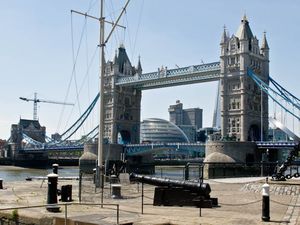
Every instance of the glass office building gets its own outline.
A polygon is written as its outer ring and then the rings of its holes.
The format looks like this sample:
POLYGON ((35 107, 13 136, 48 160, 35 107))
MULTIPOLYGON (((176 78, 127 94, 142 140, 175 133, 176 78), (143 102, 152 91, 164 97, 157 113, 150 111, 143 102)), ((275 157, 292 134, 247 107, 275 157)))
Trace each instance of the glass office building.
POLYGON ((172 123, 166 120, 155 118, 149 118, 151 119, 146 119, 141 122, 141 127, 140 131, 141 131, 140 137, 141 143, 166 143, 185 142, 189 142, 188 138, 185 134, 179 127, 172 123))

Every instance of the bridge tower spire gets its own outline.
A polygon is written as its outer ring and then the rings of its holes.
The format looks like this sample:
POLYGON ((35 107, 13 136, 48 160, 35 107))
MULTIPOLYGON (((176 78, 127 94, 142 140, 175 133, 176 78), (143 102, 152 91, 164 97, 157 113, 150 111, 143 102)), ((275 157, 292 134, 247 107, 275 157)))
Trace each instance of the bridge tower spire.
POLYGON ((252 32, 247 18, 244 14, 239 27, 235 35, 227 37, 225 27, 221 40, 221 54, 220 58, 221 76, 220 95, 221 93, 221 122, 222 128, 221 133, 223 138, 232 137, 238 141, 249 141, 262 140, 266 137, 268 128, 268 98, 266 94, 262 93, 253 81, 247 75, 247 69, 252 68, 258 76, 268 84, 269 66, 269 47, 264 33, 261 48, 259 48, 259 42, 252 32))

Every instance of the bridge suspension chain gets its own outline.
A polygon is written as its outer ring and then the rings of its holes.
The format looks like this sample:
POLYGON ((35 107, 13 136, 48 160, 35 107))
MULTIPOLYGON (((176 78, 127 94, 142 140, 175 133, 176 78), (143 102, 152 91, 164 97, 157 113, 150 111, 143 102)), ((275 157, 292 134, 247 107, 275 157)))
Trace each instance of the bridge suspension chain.
POLYGON ((292 110, 287 108, 287 106, 283 105, 286 103, 300 110, 300 105, 298 100, 296 99, 298 98, 292 98, 288 96, 287 92, 284 93, 283 90, 279 92, 273 89, 267 84, 263 81, 250 69, 248 69, 248 76, 251 77, 258 86, 275 102, 284 110, 300 121, 300 116, 299 116, 292 110), (275 96, 280 97, 283 101, 285 103, 280 102, 275 96))
POLYGON ((62 136, 62 140, 64 141, 71 137, 81 126, 87 118, 93 109, 97 102, 100 96, 100 94, 98 93, 93 101, 87 109, 74 124, 61 135, 62 136))

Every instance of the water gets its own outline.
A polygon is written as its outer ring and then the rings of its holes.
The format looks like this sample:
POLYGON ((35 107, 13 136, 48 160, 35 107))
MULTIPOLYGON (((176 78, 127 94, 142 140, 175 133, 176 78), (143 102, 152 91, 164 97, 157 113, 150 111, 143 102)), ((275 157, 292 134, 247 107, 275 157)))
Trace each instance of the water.
MULTIPOLYGON (((5 181, 24 181, 27 177, 42 176, 46 176, 51 173, 52 173, 52 168, 46 169, 36 169, 26 168, 11 166, 0 166, 0 178, 1 178, 5 181)), ((78 176, 79 174, 79 167, 59 167, 58 172, 59 175, 63 177, 78 176)))
MULTIPOLYGON (((185 167, 183 166, 156 166, 155 169, 155 174, 153 174, 157 177, 168 178, 176 180, 183 180, 185 177, 185 167)), ((195 180, 199 179, 199 172, 201 176, 201 171, 199 171, 199 166, 193 167, 195 166, 191 166, 189 169, 189 179, 195 180)))
MULTIPOLYGON (((25 181, 25 179, 29 177, 42 176, 46 176, 52 172, 52 168, 46 169, 36 169, 26 168, 11 166, 0 166, 0 177, 5 181, 25 181)), ((178 180, 184 179, 184 166, 156 166, 154 176, 167 178, 174 179, 180 179, 178 180)), ((59 167, 58 172, 59 176, 64 177, 70 177, 79 176, 79 167, 59 167)), ((191 166, 189 175, 190 179, 197 179, 199 176, 199 169, 191 166)))

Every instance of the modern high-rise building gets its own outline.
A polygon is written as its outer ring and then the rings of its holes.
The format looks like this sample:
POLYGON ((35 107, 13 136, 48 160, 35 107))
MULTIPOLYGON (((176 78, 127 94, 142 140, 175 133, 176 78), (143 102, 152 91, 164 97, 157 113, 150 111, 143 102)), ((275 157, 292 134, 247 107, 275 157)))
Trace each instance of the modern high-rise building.
POLYGON ((177 100, 175 105, 170 105, 168 110, 169 112, 169 117, 170 121, 178 126, 185 125, 189 125, 193 126, 197 129, 202 128, 202 118, 203 110, 199 108, 197 108, 183 109, 183 104, 178 100, 177 100))
POLYGON ((166 120, 155 118, 148 118, 150 119, 146 119, 141 122, 141 132, 140 137, 141 143, 153 143, 184 142, 189 142, 187 135, 183 132, 184 131, 174 124, 166 120))
POLYGON ((199 108, 197 108, 183 109, 183 104, 178 100, 177 100, 175 105, 170 105, 168 110, 169 112, 169 120, 180 128, 187 136, 190 142, 196 142, 196 131, 200 128, 202 128, 202 118, 203 110, 199 108))

